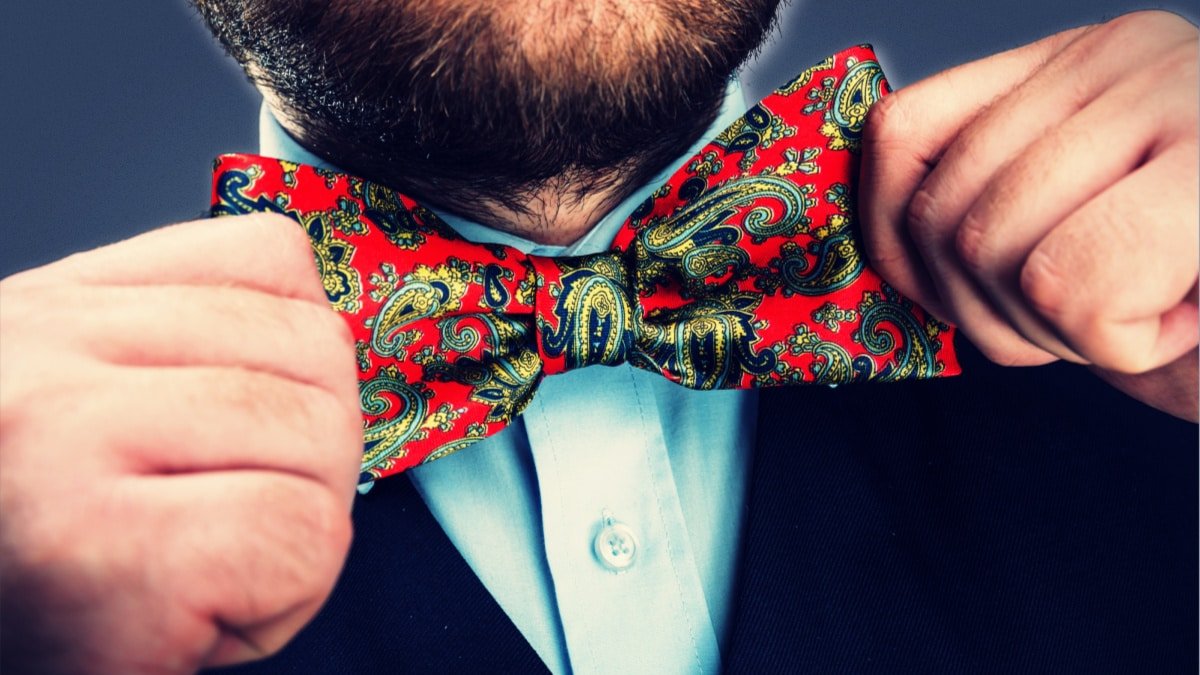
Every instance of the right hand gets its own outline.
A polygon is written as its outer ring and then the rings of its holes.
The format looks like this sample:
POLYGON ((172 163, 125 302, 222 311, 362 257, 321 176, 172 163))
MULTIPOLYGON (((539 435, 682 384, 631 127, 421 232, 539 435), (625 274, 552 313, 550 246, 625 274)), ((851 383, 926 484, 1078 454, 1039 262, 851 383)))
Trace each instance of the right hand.
POLYGON ((179 224, 13 276, 0 282, 0 573, 3 579, 2 664, 5 672, 178 673, 258 658, 278 650, 316 613, 336 581, 351 539, 350 513, 362 446, 353 343, 348 328, 327 303, 307 239, 298 224, 278 215, 252 215, 179 224))

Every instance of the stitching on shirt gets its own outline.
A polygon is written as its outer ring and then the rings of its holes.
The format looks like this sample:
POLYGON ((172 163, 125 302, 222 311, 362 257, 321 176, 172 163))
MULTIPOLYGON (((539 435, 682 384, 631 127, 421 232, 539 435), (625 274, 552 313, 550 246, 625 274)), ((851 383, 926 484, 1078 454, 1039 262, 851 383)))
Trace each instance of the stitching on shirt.
MULTIPOLYGON (((551 458, 555 465, 555 472, 561 473, 558 467, 560 463, 558 456, 556 434, 545 434, 549 443, 551 458)), ((566 627, 563 621, 561 609, 558 609, 559 623, 563 631, 567 654, 567 667, 572 672, 576 670, 572 663, 570 644, 566 639, 566 627)), ((599 672, 599 663, 592 640, 586 640, 587 651, 591 661, 593 672, 599 672)), ((556 480, 554 491, 559 510, 559 515, 565 512, 561 481, 556 480)), ((539 401, 537 405, 539 415, 543 420, 543 424, 549 428, 553 428, 544 406, 539 401)), ((572 587, 572 597, 579 597, 578 586, 578 576, 568 573, 569 582, 572 587)), ((551 575, 552 583, 555 578, 551 566, 551 575)), ((557 610, 559 604, 556 597, 555 605, 557 610)), ((543 523, 543 537, 545 537, 545 527, 543 523)), ((539 477, 539 486, 542 479, 539 477)))
MULTIPOLYGON (((666 544, 670 569, 675 578, 682 615, 687 626, 690 641, 693 648, 693 657, 700 673, 706 672, 699 656, 696 633, 681 590, 680 574, 677 568, 669 529, 666 525, 662 499, 657 481, 651 480, 650 482, 654 490, 655 502, 659 512, 660 521, 663 526, 663 533, 666 544)), ((644 429, 649 428, 645 407, 642 402, 642 396, 632 367, 628 372, 642 424, 644 429)), ((644 453, 649 475, 653 476, 653 468, 650 462, 649 453, 644 453)), ((666 439, 663 435, 664 450, 666 439)))

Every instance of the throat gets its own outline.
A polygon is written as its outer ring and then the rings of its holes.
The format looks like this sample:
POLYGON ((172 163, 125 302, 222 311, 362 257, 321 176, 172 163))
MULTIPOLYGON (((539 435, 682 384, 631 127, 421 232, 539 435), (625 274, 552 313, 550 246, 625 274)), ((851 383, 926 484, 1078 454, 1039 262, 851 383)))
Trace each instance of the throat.
POLYGON ((530 240, 540 245, 567 246, 580 240, 630 193, 628 186, 610 184, 585 190, 559 185, 544 186, 523 196, 519 203, 503 204, 492 201, 482 200, 467 204, 459 203, 453 210, 486 226, 530 240))

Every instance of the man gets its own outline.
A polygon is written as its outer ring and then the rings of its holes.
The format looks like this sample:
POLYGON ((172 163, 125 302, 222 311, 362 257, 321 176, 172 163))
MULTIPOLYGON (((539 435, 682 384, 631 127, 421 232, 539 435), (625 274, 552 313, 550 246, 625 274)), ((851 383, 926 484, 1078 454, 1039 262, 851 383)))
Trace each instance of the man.
MULTIPOLYGON (((29 636, 35 657, 71 670, 186 670, 275 650, 313 615, 333 582, 348 538, 344 504, 350 502, 359 432, 350 349, 312 274, 307 244, 290 223, 255 219, 179 226, 5 281, 3 488, 6 592, 16 594, 4 631, 29 636), (84 448, 60 474, 51 501, 40 481, 52 448, 84 448), (71 391, 69 415, 47 402, 71 391)), ((863 187, 865 235, 877 266, 897 287, 954 322, 994 360, 1030 365, 1057 357, 1094 363, 1105 378, 1157 407, 1195 419, 1195 29, 1175 18, 1150 13, 1059 36, 940 76, 889 99, 875 111, 863 187), (1162 226, 1132 228, 1144 218, 1162 226)), ((260 85, 279 120, 301 144, 332 164, 393 184, 443 209, 541 244, 571 244, 712 126, 726 78, 765 28, 770 5, 699 2, 584 8, 560 2, 504 10, 397 3, 367 10, 335 4, 317 17, 283 4, 207 5, 210 18, 260 85), (665 48, 706 58, 662 59, 665 48)), ((851 669, 910 662, 908 636, 944 636, 957 605, 914 586, 860 594, 883 607, 906 606, 887 623, 931 621, 934 625, 860 640, 857 662, 844 624, 824 637, 794 625, 778 634, 797 645, 815 639, 851 669)), ((526 583, 527 594, 552 593, 563 625, 546 627, 535 609, 513 619, 542 659, 558 670, 620 669, 643 655, 578 653, 631 639, 626 634, 575 637, 557 568, 548 592, 544 574, 526 583)), ((720 563, 720 542, 696 543, 691 565, 725 570, 678 582, 716 625, 731 590, 739 545, 720 563)), ((672 669, 711 669, 735 660, 755 610, 744 599, 709 639, 724 649, 696 649, 672 669)), ((1064 664, 1154 651, 1141 634, 1126 635, 1133 649, 1096 643, 1104 628, 1055 634, 1064 664)), ((981 648, 979 636, 930 648, 947 670, 977 665, 1009 639, 1040 655, 1016 630, 981 648)), ((401 571, 414 576, 397 585, 420 608, 418 585, 438 585, 439 570, 415 571, 395 558, 376 582, 384 593, 401 571)), ((1095 607, 1050 605, 1047 616, 1104 616, 1145 606, 1101 593, 1095 607)), ((1065 532, 1028 553, 1031 586, 1049 579, 1046 548, 1078 544, 1065 532)), ((742 410, 721 445, 744 449, 752 400, 738 395, 720 408, 742 410)), ((891 533, 913 544, 905 563, 938 549, 935 571, 957 555, 914 532, 891 533)), ((764 577, 771 566, 749 535, 740 573, 764 577)), ((383 483, 358 506, 360 517, 386 509, 398 489, 383 483)), ((444 650, 502 660, 489 642, 463 644, 447 637, 444 650)), ((1098 567, 1107 570, 1170 560, 1151 550, 1098 567)), ((543 463, 532 474, 514 450, 513 475, 547 488, 543 463)), ((1189 619, 1169 610, 1149 625, 1170 636, 1189 619)), ((711 454, 730 465, 724 483, 749 480, 735 453, 711 454)), ((957 541, 968 522, 944 524, 945 539, 978 554, 974 540, 957 541)), ((861 477, 881 498, 898 496, 885 474, 861 477)), ((404 649, 397 667, 449 662, 404 649)), ((671 471, 704 449, 695 441, 668 457, 671 471)), ((709 506, 715 524, 741 499, 736 492, 709 506)), ((508 613, 517 594, 501 583, 486 586, 508 613)), ((437 510, 436 463, 429 465, 423 497, 437 510)), ((1134 526, 1166 501, 1132 502, 1134 526)), ((403 622, 404 605, 384 608, 379 620, 403 622)), ((492 461, 481 446, 450 461, 492 461)), ((1068 583, 1111 582, 1114 577, 1079 575, 1068 583)), ((851 457, 866 450, 851 441, 834 454, 851 457)), ((693 540, 705 536, 690 517, 682 525, 693 540)), ((786 577, 820 576, 821 570, 802 566, 786 577)), ((812 490, 818 479, 796 473, 791 480, 812 490)), ((938 579, 959 584, 978 580, 966 573, 938 579)), ((1109 474, 1087 467, 1087 474, 1109 487, 1109 474)), ((1077 525, 1069 512, 1038 514, 1077 525)), ((996 563, 1002 590, 1012 566, 996 563)), ((853 588, 833 588, 833 597, 856 598, 853 588)), ((777 397, 763 396, 762 408, 778 412, 777 397)), ((1019 519, 992 522, 992 531, 1022 523, 1019 519)), ((432 622, 433 608, 421 607, 417 621, 432 622)), ((1137 587, 1146 574, 1115 577, 1137 587)), ((871 576, 886 576, 882 565, 863 565, 871 576)), ((944 519, 953 502, 924 516, 944 519)), ((801 520, 815 504, 782 516, 801 520)), ((359 525, 360 542, 380 535, 359 525)), ((454 543, 470 550, 470 531, 454 543)))

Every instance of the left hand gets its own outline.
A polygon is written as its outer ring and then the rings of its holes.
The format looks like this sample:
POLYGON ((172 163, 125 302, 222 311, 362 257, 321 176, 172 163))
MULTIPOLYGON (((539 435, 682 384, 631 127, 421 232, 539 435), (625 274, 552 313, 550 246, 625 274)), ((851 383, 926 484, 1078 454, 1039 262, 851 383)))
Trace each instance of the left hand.
POLYGON ((1130 14, 1100 25, 1066 31, 1026 46, 946 71, 885 98, 873 108, 865 131, 860 205, 868 254, 879 273, 900 291, 959 328, 989 359, 1005 365, 1036 365, 1059 359, 1091 364, 1106 380, 1141 400, 1180 417, 1197 420, 1196 350, 1199 339, 1197 302, 1200 194, 1198 187, 1198 29, 1174 14, 1154 11, 1130 14))

